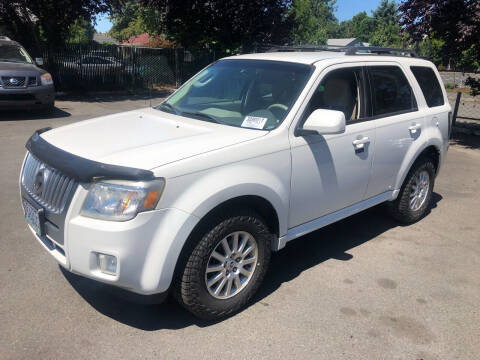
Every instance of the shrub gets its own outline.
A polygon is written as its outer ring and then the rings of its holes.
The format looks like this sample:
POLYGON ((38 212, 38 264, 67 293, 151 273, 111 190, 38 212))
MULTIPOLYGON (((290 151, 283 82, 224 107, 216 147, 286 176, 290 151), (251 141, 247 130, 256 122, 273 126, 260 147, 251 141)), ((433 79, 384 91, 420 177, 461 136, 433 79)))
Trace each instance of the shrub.
POLYGON ((475 96, 479 94, 480 94, 480 79, 476 79, 469 76, 466 80, 464 84, 470 87, 470 95, 475 96))

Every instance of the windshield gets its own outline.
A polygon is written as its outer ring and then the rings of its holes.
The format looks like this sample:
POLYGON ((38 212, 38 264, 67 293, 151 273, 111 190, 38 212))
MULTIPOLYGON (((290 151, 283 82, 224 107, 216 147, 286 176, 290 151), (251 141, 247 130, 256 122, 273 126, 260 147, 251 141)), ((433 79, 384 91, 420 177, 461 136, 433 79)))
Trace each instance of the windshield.
POLYGON ((156 108, 160 110, 200 120, 220 123, 232 126, 268 130, 273 129, 280 125, 290 110, 311 75, 312 68, 308 65, 284 62, 259 60, 239 60, 233 59, 219 61, 210 66, 193 78, 189 82, 156 108))
POLYGON ((32 63, 32 60, 26 51, 21 47, 17 45, 0 45, 0 61, 12 62, 25 63, 32 63))

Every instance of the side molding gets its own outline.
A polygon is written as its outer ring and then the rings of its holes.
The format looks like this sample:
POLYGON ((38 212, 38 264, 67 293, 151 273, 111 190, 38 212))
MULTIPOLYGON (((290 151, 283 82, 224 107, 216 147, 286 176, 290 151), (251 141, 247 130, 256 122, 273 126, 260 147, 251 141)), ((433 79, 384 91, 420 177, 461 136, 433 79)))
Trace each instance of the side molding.
POLYGON ((281 250, 286 244, 288 242, 302 236, 347 217, 379 204, 386 201, 392 200, 395 196, 393 195, 398 195, 398 191, 394 194, 394 191, 388 191, 355 204, 303 224, 290 229, 285 236, 281 237, 275 242, 273 250, 276 251, 281 250))

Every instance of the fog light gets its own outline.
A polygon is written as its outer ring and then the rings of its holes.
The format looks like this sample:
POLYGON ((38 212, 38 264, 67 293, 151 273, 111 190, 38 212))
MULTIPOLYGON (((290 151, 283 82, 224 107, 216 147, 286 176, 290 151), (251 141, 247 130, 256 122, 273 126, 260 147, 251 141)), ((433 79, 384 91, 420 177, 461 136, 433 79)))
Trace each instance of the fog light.
POLYGON ((101 272, 112 275, 116 275, 117 269, 117 260, 116 256, 98 253, 97 252, 98 266, 101 272))

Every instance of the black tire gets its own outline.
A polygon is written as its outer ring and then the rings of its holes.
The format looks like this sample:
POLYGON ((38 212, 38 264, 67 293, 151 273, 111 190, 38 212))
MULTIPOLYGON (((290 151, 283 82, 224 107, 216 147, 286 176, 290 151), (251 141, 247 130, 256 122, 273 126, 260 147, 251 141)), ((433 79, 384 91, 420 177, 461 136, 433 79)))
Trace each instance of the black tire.
POLYGON ((399 194, 396 200, 387 203, 387 208, 390 215, 399 222, 405 224, 411 224, 419 220, 424 217, 430 207, 434 184, 435 178, 435 166, 432 160, 427 157, 421 157, 413 165, 404 181, 399 194), (412 188, 415 184, 416 177, 425 170, 429 177, 429 183, 427 195, 422 205, 417 209, 413 210, 410 206, 410 199, 412 188))
POLYGON ((182 306, 199 318, 207 320, 215 320, 229 315, 244 307, 256 292, 262 282, 269 265, 271 253, 271 243, 272 235, 260 216, 250 210, 238 211, 234 214, 217 217, 216 221, 211 221, 198 242, 192 245, 193 249, 186 253, 173 285, 173 295, 182 306), (256 240, 258 252, 256 266, 250 279, 243 289, 228 299, 218 299, 210 294, 205 283, 205 272, 211 254, 224 238, 235 231, 244 231, 252 235, 256 240))

